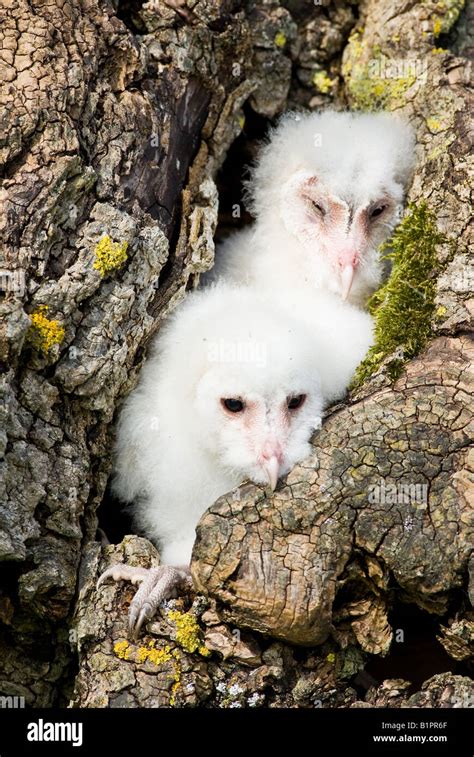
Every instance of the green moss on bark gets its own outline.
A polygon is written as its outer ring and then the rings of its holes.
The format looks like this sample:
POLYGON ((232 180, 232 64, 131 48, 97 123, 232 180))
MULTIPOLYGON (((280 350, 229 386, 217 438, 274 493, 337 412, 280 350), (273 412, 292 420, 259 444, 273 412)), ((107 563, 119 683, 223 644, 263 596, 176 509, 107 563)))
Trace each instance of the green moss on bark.
POLYGON ((448 240, 437 228, 434 216, 426 204, 410 205, 408 214, 396 230, 392 238, 383 248, 390 250, 385 257, 392 261, 392 271, 389 279, 369 300, 368 307, 375 320, 375 343, 357 370, 352 387, 357 388, 389 358, 386 366, 389 375, 394 379, 400 375, 404 363, 422 349, 431 335, 435 304, 436 282, 441 270, 437 252, 438 246, 448 240))

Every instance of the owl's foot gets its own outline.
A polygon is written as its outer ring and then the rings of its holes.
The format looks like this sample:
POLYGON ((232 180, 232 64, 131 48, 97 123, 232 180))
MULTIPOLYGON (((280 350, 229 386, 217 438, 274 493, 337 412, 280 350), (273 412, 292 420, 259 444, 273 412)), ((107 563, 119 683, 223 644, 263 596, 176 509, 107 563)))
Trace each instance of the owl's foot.
POLYGON ((130 605, 129 612, 129 630, 132 637, 137 637, 144 623, 152 618, 161 602, 165 600, 177 597, 179 592, 192 587, 192 581, 188 567, 178 568, 166 565, 148 569, 121 564, 115 564, 105 571, 97 581, 97 589, 111 577, 114 581, 126 580, 140 585, 130 605))

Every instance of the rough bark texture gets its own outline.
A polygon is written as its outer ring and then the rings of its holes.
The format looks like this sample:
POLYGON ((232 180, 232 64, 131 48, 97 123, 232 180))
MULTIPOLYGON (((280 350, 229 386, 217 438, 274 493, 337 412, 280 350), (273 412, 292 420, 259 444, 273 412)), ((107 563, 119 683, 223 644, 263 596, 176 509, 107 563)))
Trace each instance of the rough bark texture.
MULTIPOLYGON (((468 10, 455 28, 456 5, 369 1, 355 7, 340 1, 320 8, 294 2, 191 2, 178 12, 164 3, 5 1, 2 12, 2 195, 3 279, 8 294, 2 303, 2 381, 6 434, 1 436, 5 455, 0 526, 0 694, 23 695, 32 706, 66 700, 68 669, 79 658, 74 704, 257 706, 357 705, 360 697, 347 681, 363 669, 367 654, 386 655, 393 637, 389 613, 394 600, 404 599, 445 618, 439 639, 455 661, 468 659, 473 627, 465 606, 472 527, 472 461, 469 468, 470 345, 467 333, 472 316, 468 170, 469 64, 468 10), (442 231, 457 242, 440 250, 444 270, 437 283, 436 337, 393 385, 383 368, 348 403, 333 409, 314 443, 313 457, 293 471, 274 496, 248 484, 216 503, 200 522, 192 567, 196 587, 208 597, 192 605, 202 630, 192 632, 213 654, 191 652, 171 619, 156 620, 142 644, 127 644, 125 624, 130 589, 110 585, 97 594, 92 586, 105 564, 95 537, 97 507, 103 497, 109 472, 113 414, 135 382, 148 341, 166 313, 212 262, 217 210, 216 173, 244 123, 242 107, 270 119, 290 104, 363 106, 375 98, 384 107, 405 112, 417 126, 420 159, 409 200, 426 199, 442 231), (420 503, 371 501, 368 494, 381 482, 427 486, 428 496, 420 503), (419 60, 423 75, 379 82, 366 73, 374 61, 419 60), (106 234, 110 256, 103 266, 96 245, 106 234), (161 654, 144 653, 150 641, 161 654)), ((424 692, 408 697, 405 684, 391 682, 369 689, 363 705, 456 706, 470 698, 467 679, 446 674, 427 683, 424 692)), ((119 558, 146 565, 158 558, 150 544, 134 537, 104 551, 108 561, 119 558)))
POLYGON ((171 601, 139 640, 129 640, 127 626, 128 605, 135 591, 132 586, 109 584, 97 592, 95 586, 98 572, 109 564, 123 560, 132 565, 154 566, 159 564, 159 555, 147 540, 130 535, 118 546, 101 547, 93 543, 86 548, 80 576, 80 589, 74 625, 74 644, 78 646, 81 663, 72 700, 73 704, 90 707, 108 707, 205 706, 225 708, 250 707, 461 707, 474 706, 474 689, 470 677, 446 673, 430 677, 418 692, 410 693, 413 687, 409 681, 398 678, 381 682, 366 674, 361 675, 366 656, 361 650, 349 624, 340 628, 338 636, 315 649, 300 648, 253 633, 246 632, 223 619, 219 604, 200 595, 171 601), (364 698, 360 698, 360 686, 367 691, 364 698))

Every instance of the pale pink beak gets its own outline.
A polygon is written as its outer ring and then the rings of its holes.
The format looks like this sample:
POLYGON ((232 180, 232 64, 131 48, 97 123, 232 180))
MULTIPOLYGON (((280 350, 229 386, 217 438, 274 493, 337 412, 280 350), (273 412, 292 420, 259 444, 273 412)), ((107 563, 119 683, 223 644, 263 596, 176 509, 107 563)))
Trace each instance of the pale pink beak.
POLYGON ((267 459, 264 459, 261 464, 263 469, 267 475, 270 486, 273 492, 277 485, 278 479, 279 477, 280 463, 276 455, 274 455, 267 459))
POLYGON ((355 270, 353 265, 347 264, 343 269, 340 275, 341 287, 342 291, 341 295, 343 300, 346 300, 350 292, 352 286, 355 270))

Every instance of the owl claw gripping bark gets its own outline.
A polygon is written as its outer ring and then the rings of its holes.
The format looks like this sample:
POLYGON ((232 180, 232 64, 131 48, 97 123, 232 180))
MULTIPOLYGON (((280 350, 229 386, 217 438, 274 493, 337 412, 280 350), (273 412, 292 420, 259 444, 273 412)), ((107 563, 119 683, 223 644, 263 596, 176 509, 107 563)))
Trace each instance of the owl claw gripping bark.
POLYGON ((97 583, 97 589, 111 577, 114 581, 126 580, 140 585, 130 605, 129 614, 129 631, 132 637, 137 637, 144 623, 151 619, 162 601, 177 597, 180 591, 193 587, 189 568, 179 568, 166 565, 155 568, 148 569, 121 564, 115 564, 105 571, 100 577, 97 583))

